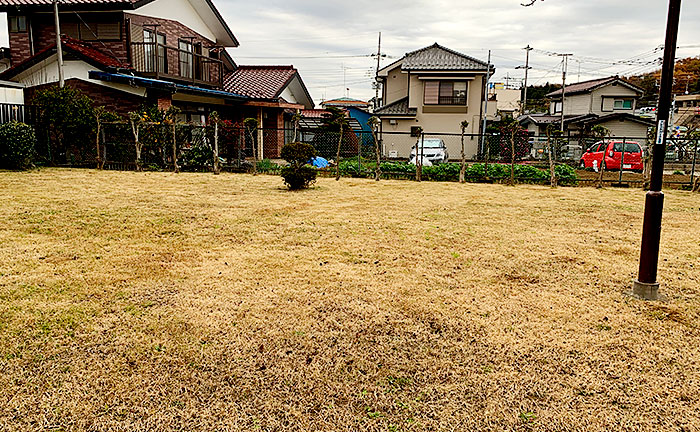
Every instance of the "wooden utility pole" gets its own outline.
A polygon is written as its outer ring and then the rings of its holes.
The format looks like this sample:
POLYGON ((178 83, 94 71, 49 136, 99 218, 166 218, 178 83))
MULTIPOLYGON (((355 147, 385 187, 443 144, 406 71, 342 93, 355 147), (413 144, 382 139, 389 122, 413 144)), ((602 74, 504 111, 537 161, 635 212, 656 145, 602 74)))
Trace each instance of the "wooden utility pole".
POLYGON ((560 126, 562 133, 564 130, 564 122, 565 118, 564 113, 564 102, 566 90, 566 78, 568 66, 568 57, 574 54, 558 54, 558 56, 563 57, 562 68, 562 94, 561 111, 561 115, 560 126))
POLYGON ((53 0, 53 4, 55 24, 56 41, 57 53, 57 62, 59 82, 59 87, 62 88, 64 87, 63 58, 60 24, 58 9, 58 0, 53 0))
MULTIPOLYGON (((525 114, 527 109, 527 102, 528 80, 528 72, 531 67, 529 67, 529 54, 533 49, 529 45, 523 49, 526 50, 526 61, 524 69, 525 69, 524 86, 523 102, 522 109, 522 113, 520 114, 525 114)), ((515 69, 522 68, 521 65, 515 69)))
POLYGON ((381 49, 381 32, 379 32, 378 44, 377 57, 377 62, 375 80, 375 100, 374 105, 375 111, 379 106, 379 79, 378 74, 380 69, 381 49))
POLYGON ((633 292, 637 297, 647 300, 657 300, 659 285, 657 281, 658 266, 664 199, 664 195, 662 191, 664 163, 666 148, 668 123, 672 101, 673 79, 681 5, 681 0, 670 0, 669 5, 661 84, 657 117, 657 125, 656 138, 653 148, 653 153, 650 188, 646 195, 643 229, 638 277, 634 282, 633 292))

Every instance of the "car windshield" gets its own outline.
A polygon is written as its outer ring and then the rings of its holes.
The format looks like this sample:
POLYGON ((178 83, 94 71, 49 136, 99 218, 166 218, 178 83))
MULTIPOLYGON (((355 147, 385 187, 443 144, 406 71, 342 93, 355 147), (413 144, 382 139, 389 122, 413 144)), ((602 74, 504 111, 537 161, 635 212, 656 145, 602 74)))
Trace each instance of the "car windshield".
POLYGON ((438 139, 425 139, 423 143, 423 147, 426 148, 441 148, 442 146, 442 141, 438 139))
MULTIPOLYGON (((636 153, 640 152, 640 148, 637 143, 631 142, 627 143, 624 143, 625 151, 626 152, 636 153)), ((622 142, 615 142, 614 145, 614 151, 617 152, 622 152, 623 144, 622 142)))

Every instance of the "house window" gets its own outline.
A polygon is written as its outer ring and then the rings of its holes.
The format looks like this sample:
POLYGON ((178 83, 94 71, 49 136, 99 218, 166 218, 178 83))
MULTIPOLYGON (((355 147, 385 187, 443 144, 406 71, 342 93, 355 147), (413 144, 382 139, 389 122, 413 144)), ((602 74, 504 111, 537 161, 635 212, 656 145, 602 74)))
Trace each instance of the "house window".
POLYGON ((562 102, 560 101, 558 102, 553 102, 552 107, 553 105, 553 113, 561 113, 562 111, 562 102))
POLYGON ((619 110, 631 110, 633 105, 633 101, 630 99, 616 99, 614 102, 614 109, 619 110))
POLYGON ((67 36, 75 39, 79 39, 85 41, 117 41, 121 40, 121 26, 119 22, 100 22, 100 23, 88 21, 84 22, 66 22, 61 23, 61 32, 67 36))
POLYGON ((466 81, 426 81, 424 87, 424 105, 466 105, 467 101, 467 91, 468 87, 466 81))
POLYGON ((22 33, 27 31, 27 25, 25 16, 8 16, 7 21, 8 19, 8 27, 10 33, 22 33))
POLYGON ((180 76, 187 78, 193 78, 193 49, 192 42, 184 40, 179 40, 179 60, 180 76))
POLYGON ((146 71, 151 72, 156 72, 156 64, 158 67, 157 72, 167 73, 166 48, 166 39, 164 34, 157 33, 151 30, 144 29, 144 52, 146 71))

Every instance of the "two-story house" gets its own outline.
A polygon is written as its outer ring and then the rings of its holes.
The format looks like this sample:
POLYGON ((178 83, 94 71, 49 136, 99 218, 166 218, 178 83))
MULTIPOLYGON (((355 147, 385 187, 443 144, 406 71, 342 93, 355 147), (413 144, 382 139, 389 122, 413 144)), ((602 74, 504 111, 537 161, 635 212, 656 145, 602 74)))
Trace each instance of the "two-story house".
POLYGON ((673 118, 673 126, 678 127, 696 128, 700 123, 700 94, 696 93, 688 94, 675 96, 675 111, 673 118))
POLYGON ((520 124, 528 129, 532 135, 546 135, 546 129, 551 123, 561 127, 562 108, 564 112, 564 132, 570 135, 586 135, 594 125, 602 125, 610 130, 612 136, 642 138, 646 137, 648 128, 653 126, 653 121, 634 115, 638 100, 643 96, 643 90, 618 76, 607 77, 607 78, 591 80, 568 85, 565 92, 560 89, 545 95, 551 99, 549 113, 524 115, 519 118, 520 124))
MULTIPOLYGON (((480 129, 485 88, 484 83, 496 69, 484 62, 436 44, 408 53, 404 57, 380 70, 377 78, 382 87, 382 100, 384 105, 374 112, 381 120, 381 135, 384 151, 391 156, 408 157, 415 140, 408 135, 418 127, 422 128, 426 135, 452 133, 457 134, 461 132, 461 122, 468 120, 470 125, 467 133, 476 134, 480 129)), ((478 153, 479 139, 469 137, 466 144, 467 157, 474 158, 478 153)), ((457 156, 460 152, 460 140, 446 140, 449 153, 457 156)), ((496 104, 491 104, 494 111, 496 104)))
MULTIPOLYGON (((238 47, 239 42, 211 0, 63 0, 58 3, 63 63, 62 69, 66 85, 79 89, 93 99, 97 104, 122 115, 146 105, 156 105, 165 109, 173 104, 181 109, 183 121, 202 123, 209 112, 216 111, 224 118, 238 121, 248 117, 256 117, 265 128, 280 128, 291 111, 313 108, 313 102, 297 70, 291 66, 246 67, 237 65, 225 49, 238 47)), ((31 104, 36 91, 57 84, 59 80, 58 50, 52 2, 45 0, 0 0, 0 12, 7 12, 10 51, 10 68, 0 73, 0 79, 20 83, 25 86, 25 103, 31 104)), ((283 142, 275 132, 260 137, 259 144, 265 156, 276 157, 283 142)))

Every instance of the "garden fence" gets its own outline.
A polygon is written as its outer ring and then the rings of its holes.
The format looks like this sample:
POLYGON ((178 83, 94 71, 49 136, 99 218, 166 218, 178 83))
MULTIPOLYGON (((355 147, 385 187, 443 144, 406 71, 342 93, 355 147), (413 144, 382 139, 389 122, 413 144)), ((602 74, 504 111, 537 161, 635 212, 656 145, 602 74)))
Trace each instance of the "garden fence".
POLYGON ((29 105, 0 103, 0 124, 8 123, 14 121, 30 124, 34 124, 36 111, 35 107, 29 105))
MULTIPOLYGON (((136 169, 208 171, 213 170, 216 162, 221 170, 247 171, 252 169, 254 154, 258 161, 258 170, 276 172, 284 161, 279 159, 281 148, 285 143, 297 140, 312 144, 320 157, 330 161, 330 167, 325 171, 334 172, 335 160, 339 157, 341 174, 348 176, 372 177, 376 166, 375 138, 371 132, 346 130, 341 138, 339 133, 317 130, 269 129, 250 130, 222 125, 168 124, 142 123, 138 125, 138 147, 131 123, 106 123, 101 125, 99 138, 94 130, 94 144, 77 147, 65 145, 58 149, 49 139, 38 147, 40 157, 57 165, 93 167, 99 165, 106 169, 132 170, 136 169)), ((407 162, 422 149, 423 159, 413 157, 415 164, 425 160, 421 178, 428 180, 455 180, 459 179, 460 163, 463 142, 469 168, 464 175, 471 181, 509 182, 511 162, 517 182, 549 183, 550 159, 563 183, 643 186, 645 177, 631 152, 617 152, 617 166, 600 166, 596 163, 581 168, 582 155, 596 143, 601 142, 600 137, 568 136, 557 138, 521 135, 512 140, 504 134, 484 134, 424 133, 420 135, 383 131, 376 134, 380 150, 381 167, 384 178, 418 178, 417 167, 407 162), (439 163, 440 153, 435 147, 445 147, 450 163, 439 163)), ((700 151, 698 140, 670 139, 666 155, 667 185, 690 186, 695 179, 700 151)), ((606 139, 617 143, 615 148, 625 148, 629 151, 637 145, 644 151, 643 158, 648 158, 649 141, 647 137, 615 137, 606 139)))

